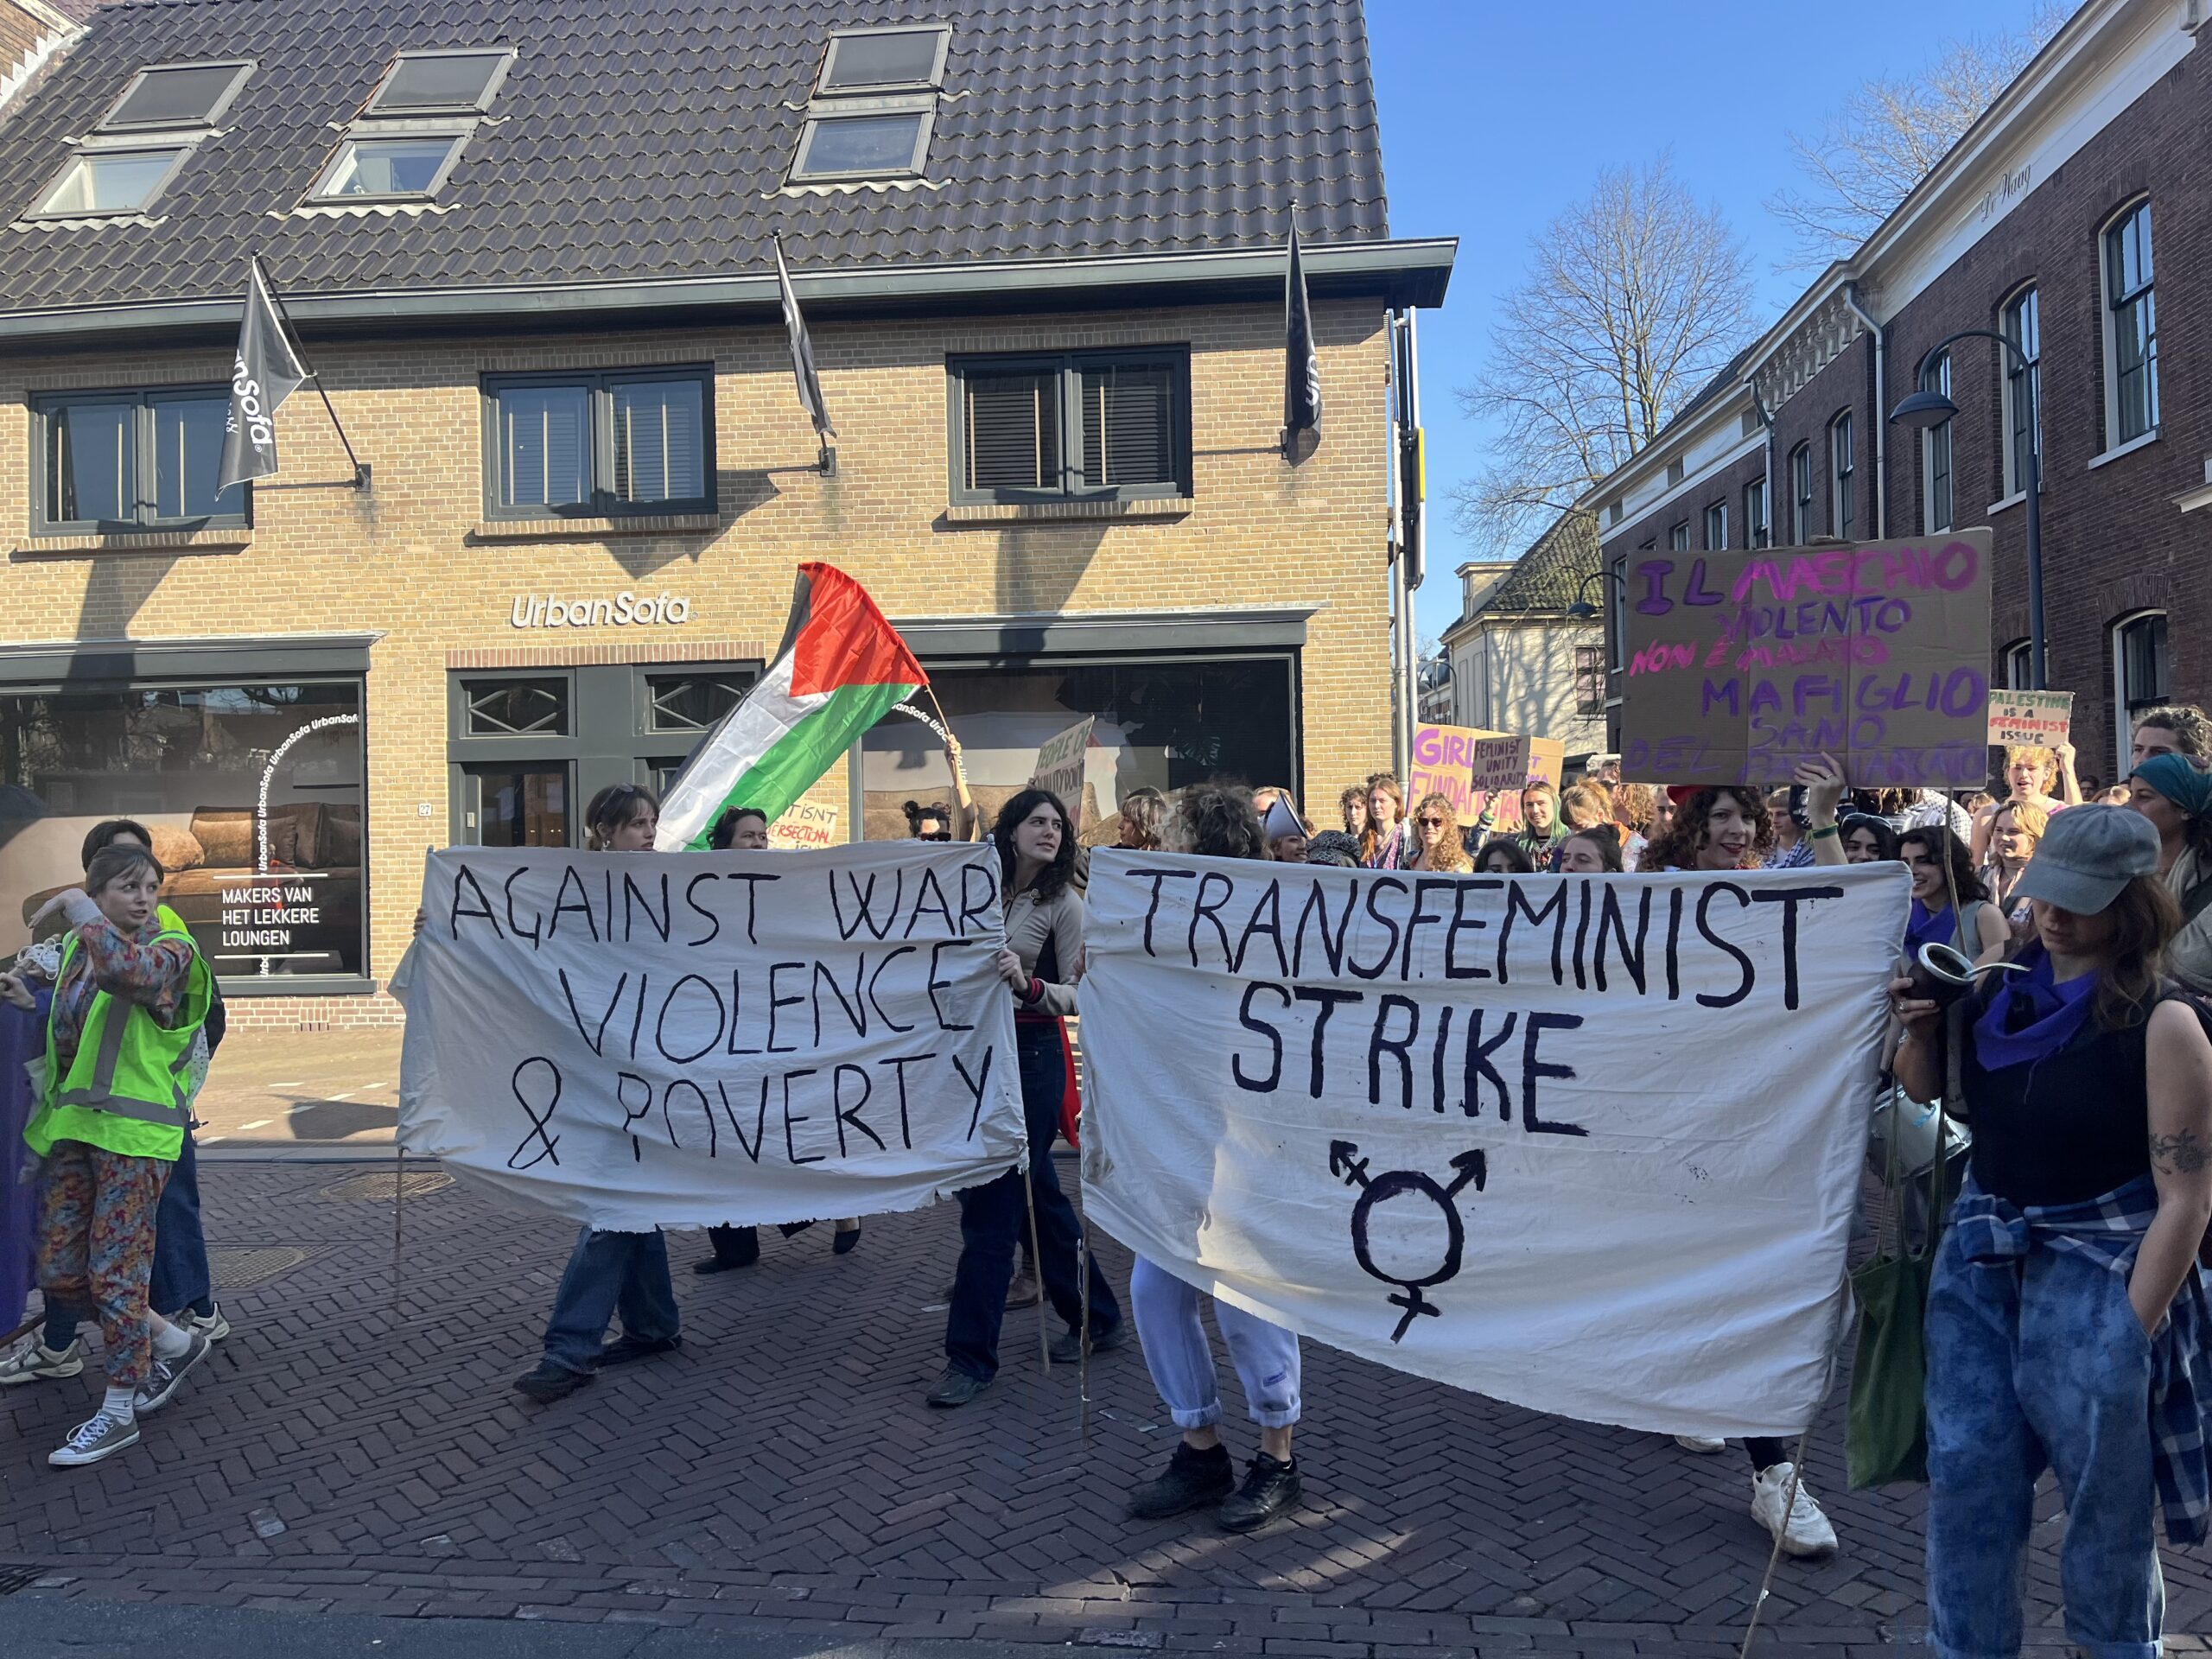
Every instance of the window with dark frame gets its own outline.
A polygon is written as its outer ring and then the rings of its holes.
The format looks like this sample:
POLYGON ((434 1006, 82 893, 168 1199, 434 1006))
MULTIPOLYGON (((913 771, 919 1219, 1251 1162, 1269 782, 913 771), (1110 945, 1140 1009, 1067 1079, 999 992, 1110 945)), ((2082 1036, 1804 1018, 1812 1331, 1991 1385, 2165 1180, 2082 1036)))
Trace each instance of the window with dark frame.
POLYGON ((1188 353, 1179 351, 1077 353, 1047 358, 953 359, 949 365, 953 423, 951 493, 956 504, 1030 501, 1050 499, 1145 499, 1189 493, 1188 353))
POLYGON ((944 26, 840 31, 830 37, 817 91, 819 95, 930 89, 940 85, 950 30, 944 26))
POLYGON ((2018 348, 2022 362, 2008 351, 2005 356, 2005 397, 2007 435, 2005 486, 2007 496, 2024 493, 2031 460, 2040 463, 2040 332, 2038 291, 2032 285, 2019 291, 2003 308, 2001 332, 2018 348))
POLYGON ((791 182, 886 180, 920 175, 924 168, 949 49, 950 29, 940 24, 839 30, 830 36, 801 128, 789 175, 791 182))
POLYGON ((486 48, 398 53, 363 110, 365 115, 415 116, 478 112, 488 108, 515 57, 512 48, 486 48))
POLYGON ((688 367, 671 370, 610 371, 490 377, 485 384, 485 474, 487 516, 496 519, 700 513, 715 511, 712 456, 710 368, 688 367))
POLYGON ((1725 550, 1728 545, 1728 510, 1726 503, 1717 501, 1708 505, 1704 512, 1704 533, 1706 550, 1725 550))
POLYGON ((2023 639, 2010 643, 2002 652, 2003 683, 2009 690, 2032 690, 2032 656, 2031 641, 2023 639))
POLYGON ((108 392, 54 394, 35 398, 36 472, 41 482, 35 499, 35 532, 41 534, 86 534, 245 525, 250 520, 250 486, 243 483, 219 492, 216 484, 229 404, 227 388, 150 388, 108 392))
POLYGON ((410 201, 435 198, 461 157, 480 117, 488 110, 516 57, 508 47, 403 52, 395 56, 355 119, 346 125, 336 150, 307 194, 309 201, 410 201))
POLYGON ((1813 471, 1808 442, 1798 445, 1790 452, 1791 511, 1790 531, 1792 545, 1803 546, 1810 541, 1813 532, 1813 471))
POLYGON ((2119 728, 2125 733, 2140 713, 2169 701, 2168 626, 2165 613, 2147 613, 2127 620, 2118 628, 2116 657, 2123 718, 2119 728))
POLYGON ((96 217, 138 213, 148 207, 192 153, 190 143, 160 146, 87 149, 73 155, 44 194, 34 213, 38 217, 96 217))
POLYGON ((2146 200, 2137 204, 2105 232, 2105 278, 2109 348, 2109 382, 2113 425, 2107 437, 2107 448, 2130 442, 2154 430, 2159 424, 2156 315, 2151 230, 2151 203, 2146 200))
POLYGON ((1831 490, 1830 518, 1831 534, 1844 539, 1851 539, 1855 527, 1855 462, 1852 413, 1847 410, 1834 418, 1829 428, 1831 451, 1831 490))
POLYGON ((1668 541, 1669 550, 1679 551, 1689 550, 1691 544, 1691 534, 1689 522, 1686 519, 1678 522, 1669 527, 1668 541))
POLYGON ((462 681, 461 692, 466 711, 466 735, 486 737, 567 735, 570 730, 569 683, 564 677, 539 679, 505 677, 462 681))
POLYGON ((151 66, 139 71, 99 125, 105 131, 211 125, 225 112, 256 67, 250 60, 216 62, 151 66))
POLYGON ((646 675, 648 706, 645 725, 649 732, 698 735, 709 730, 741 700, 759 676, 749 670, 710 674, 677 673, 646 675))
POLYGON ((1574 648, 1574 671, 1578 715, 1587 716, 1602 714, 1605 703, 1605 676, 1604 647, 1594 645, 1577 645, 1574 648))
POLYGON ((1770 541, 1770 525, 1769 521, 1766 483, 1763 478, 1751 481, 1745 488, 1745 522, 1746 546, 1754 550, 1768 548, 1770 541))
POLYGON ((934 107, 926 108, 817 114, 804 123, 791 178, 794 182, 896 178, 917 175, 922 172, 934 107))
MULTIPOLYGON (((1953 421, 1948 420, 1926 430, 1923 436, 1923 531, 1931 533, 1952 530, 1955 521, 1953 447, 1953 421)), ((1922 376, 1922 390, 1939 392, 1948 398, 1951 394, 1951 358, 1947 350, 1928 365, 1922 376)))

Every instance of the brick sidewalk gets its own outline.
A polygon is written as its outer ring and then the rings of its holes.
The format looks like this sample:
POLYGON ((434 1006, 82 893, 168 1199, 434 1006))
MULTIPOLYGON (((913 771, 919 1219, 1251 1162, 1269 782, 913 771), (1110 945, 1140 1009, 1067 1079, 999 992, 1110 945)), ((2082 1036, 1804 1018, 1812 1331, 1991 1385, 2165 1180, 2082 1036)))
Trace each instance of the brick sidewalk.
MULTIPOLYGON (((1163 1461, 1173 1442, 1134 1345, 1098 1362, 1090 1444, 1080 1438, 1073 1370, 1041 1371, 1033 1315, 1012 1315, 999 1385, 961 1413, 927 1411, 957 1234, 950 1208, 872 1220, 855 1255, 833 1258, 826 1228, 784 1243, 771 1234, 758 1269, 702 1281, 682 1269, 703 1241, 673 1237, 688 1341, 680 1356, 614 1372, 553 1408, 531 1408, 506 1385, 528 1363, 574 1230, 558 1220, 498 1209, 455 1186, 407 1200, 405 1273, 394 1291, 389 1166, 370 1166, 379 1196, 343 1196, 353 1168, 223 1162, 202 1176, 221 1270, 276 1274, 225 1295, 238 1331, 133 1452, 86 1471, 49 1471, 43 1455, 86 1409, 94 1380, 10 1391, 0 1464, 0 1564, 41 1569, 46 1595, 409 1615, 643 1622, 836 1639, 926 1637, 1369 1659, 1459 1649, 1732 1655, 1768 1557, 1740 1456, 1694 1458, 1664 1439, 1542 1417, 1307 1346, 1305 1512, 1244 1541, 1195 1522, 1128 1523, 1125 1492, 1163 1461)), ((1777 1650, 1832 1651, 1916 1638, 1922 1624, 1918 1497, 1844 1491, 1836 1408, 1811 1456, 1811 1478, 1843 1538, 1834 1561, 1779 1568, 1767 1613, 1777 1650)), ((2212 1578, 2195 1555, 2169 1558, 2170 1629, 2212 1630, 2212 1578)), ((2055 1523, 2038 1528, 2030 1640, 2055 1643, 2055 1523)))

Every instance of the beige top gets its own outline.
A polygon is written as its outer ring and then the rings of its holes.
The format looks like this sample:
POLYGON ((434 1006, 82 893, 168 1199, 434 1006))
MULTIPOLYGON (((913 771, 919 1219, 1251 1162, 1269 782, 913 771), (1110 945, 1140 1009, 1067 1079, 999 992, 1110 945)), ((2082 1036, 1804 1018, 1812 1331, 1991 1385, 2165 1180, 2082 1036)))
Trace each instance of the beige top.
POLYGON ((1025 1012, 1066 1015, 1077 1013, 1077 986, 1083 971, 1084 904, 1071 887, 1041 905, 1029 890, 1016 893, 1007 904, 1005 921, 1007 946, 1017 954, 1026 971, 1035 978, 1038 961, 1048 938, 1052 942, 1061 980, 1046 982, 1042 1000, 1033 1004, 1016 1001, 1018 1008, 1025 1012))
MULTIPOLYGON (((2168 947, 2167 970, 2190 989, 2201 993, 2212 992, 2212 907, 2209 907, 2187 923, 2168 947)), ((2212 874, 2201 870, 2195 850, 2184 849, 2166 875, 2167 886, 2178 903, 2192 887, 2212 874)))

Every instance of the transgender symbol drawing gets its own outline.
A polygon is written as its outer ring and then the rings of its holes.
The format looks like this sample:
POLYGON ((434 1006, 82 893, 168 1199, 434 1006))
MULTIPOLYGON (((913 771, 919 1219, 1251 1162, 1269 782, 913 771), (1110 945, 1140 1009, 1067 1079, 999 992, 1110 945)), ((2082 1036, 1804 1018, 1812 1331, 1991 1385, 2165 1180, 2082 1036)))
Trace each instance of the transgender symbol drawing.
POLYGON ((1390 1338, 1400 1342, 1417 1315, 1440 1316, 1440 1309, 1427 1300, 1422 1292, 1452 1279, 1460 1270, 1465 1238, 1465 1227, 1458 1205, 1458 1195, 1471 1182, 1478 1192, 1487 1179, 1484 1154, 1477 1148, 1464 1152, 1451 1160, 1456 1177, 1446 1186, 1422 1172, 1399 1170, 1369 1177, 1369 1160, 1358 1158, 1357 1144, 1340 1141, 1330 1143, 1330 1171, 1360 1193, 1351 1211, 1350 1226, 1355 1255, 1360 1268, 1370 1276, 1401 1288, 1386 1300, 1404 1311, 1390 1338), (1417 1276, 1392 1272, 1377 1264, 1371 1251, 1370 1231, 1372 1212, 1376 1205, 1410 1193, 1421 1196, 1440 1211, 1446 1234, 1442 1258, 1433 1271, 1417 1276))

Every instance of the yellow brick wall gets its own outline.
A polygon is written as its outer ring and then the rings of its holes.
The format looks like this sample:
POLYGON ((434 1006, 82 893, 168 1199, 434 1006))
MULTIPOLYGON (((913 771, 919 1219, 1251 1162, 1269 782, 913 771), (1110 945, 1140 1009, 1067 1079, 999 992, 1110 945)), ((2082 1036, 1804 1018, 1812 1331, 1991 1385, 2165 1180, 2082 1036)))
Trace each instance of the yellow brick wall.
MULTIPOLYGON (((1277 454, 1282 366, 1280 304, 988 319, 818 322, 813 333, 826 398, 839 432, 839 477, 819 476, 813 435, 796 402, 780 327, 319 346, 313 356, 358 453, 374 469, 372 491, 297 486, 346 476, 344 454, 311 388, 295 395, 277 422, 283 475, 257 489, 251 543, 242 550, 54 551, 29 537, 30 395, 41 391, 227 379, 228 352, 0 359, 0 404, 15 409, 16 442, 0 442, 0 512, 13 515, 0 641, 156 639, 379 630, 365 698, 372 975, 385 978, 404 946, 427 831, 445 836, 448 653, 607 646, 608 660, 772 652, 781 633, 795 562, 826 558, 861 581, 892 616, 1313 607, 1302 664, 1305 788, 1320 821, 1331 822, 1337 788, 1389 760, 1384 333, 1380 305, 1345 301, 1315 306, 1326 405, 1324 441, 1296 467, 1277 454), (1195 507, 1182 518, 1073 522, 947 523, 946 354, 1186 342, 1191 349, 1195 507), (497 372, 713 361, 721 528, 690 533, 481 542, 480 376, 497 372), (515 630, 508 620, 516 593, 608 597, 623 589, 690 596, 687 626, 515 630)), ((842 767, 818 791, 842 806, 842 767)), ((334 1016, 295 1007, 283 1018, 334 1016)))

